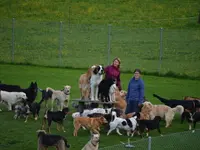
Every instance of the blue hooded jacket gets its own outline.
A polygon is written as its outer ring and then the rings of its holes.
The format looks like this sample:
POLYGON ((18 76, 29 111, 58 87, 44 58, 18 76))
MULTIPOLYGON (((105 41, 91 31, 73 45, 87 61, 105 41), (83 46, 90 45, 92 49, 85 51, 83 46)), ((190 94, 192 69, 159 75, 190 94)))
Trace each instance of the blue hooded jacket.
POLYGON ((142 79, 140 78, 137 80, 135 80, 134 76, 130 81, 128 87, 126 99, 127 103, 129 103, 131 101, 138 101, 140 105, 141 103, 142 105, 144 98, 144 83, 142 79))

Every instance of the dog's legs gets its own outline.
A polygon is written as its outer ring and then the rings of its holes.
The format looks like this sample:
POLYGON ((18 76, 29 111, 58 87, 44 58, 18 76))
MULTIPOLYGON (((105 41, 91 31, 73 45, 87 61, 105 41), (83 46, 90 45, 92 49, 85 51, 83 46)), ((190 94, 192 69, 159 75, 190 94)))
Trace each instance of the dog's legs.
POLYGON ((44 127, 45 129, 47 119, 45 118, 43 118, 42 125, 41 129, 44 130, 44 127))
POLYGON ((193 129, 192 128, 192 125, 190 123, 189 125, 189 130, 193 129))
POLYGON ((51 111, 53 111, 54 105, 54 99, 52 99, 51 102, 51 111))
POLYGON ((76 136, 77 136, 78 130, 80 129, 81 125, 79 124, 74 124, 74 131, 73 135, 76 136))
POLYGON ((27 123, 29 115, 27 115, 25 121, 23 122, 27 123))
POLYGON ((66 132, 64 128, 63 122, 62 120, 61 124, 63 132, 66 132))
POLYGON ((95 97, 95 101, 98 101, 98 92, 99 88, 98 90, 98 85, 96 86, 95 97))
POLYGON ((122 135, 119 130, 119 128, 116 128, 116 132, 120 135, 122 135))
POLYGON ((9 102, 8 105, 8 111, 12 111, 12 106, 9 102))
POLYGON ((60 131, 60 127, 59 123, 55 123, 57 124, 57 130, 60 131))
POLYGON ((94 101, 95 100, 94 98, 94 94, 95 90, 94 92, 95 88, 94 90, 94 85, 91 85, 91 100, 94 101))
POLYGON ((48 121, 48 128, 47 129, 48 133, 50 133, 50 129, 51 123, 53 121, 49 120, 48 121))
POLYGON ((193 124, 193 129, 192 133, 196 132, 195 131, 196 125, 196 121, 194 121, 193 124))
POLYGON ((93 133, 98 134, 100 134, 98 130, 93 128, 93 130, 92 128, 93 133))

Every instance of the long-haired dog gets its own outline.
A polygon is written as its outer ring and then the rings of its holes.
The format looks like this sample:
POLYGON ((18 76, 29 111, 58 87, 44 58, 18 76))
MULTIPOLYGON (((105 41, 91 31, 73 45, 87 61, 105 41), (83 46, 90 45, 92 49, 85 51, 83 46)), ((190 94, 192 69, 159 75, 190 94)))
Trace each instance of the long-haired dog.
POLYGON ((49 146, 50 147, 56 147, 57 150, 66 150, 71 146, 68 143, 67 139, 62 136, 58 135, 48 134, 43 130, 38 130, 37 133, 38 133, 37 138, 38 136, 37 149, 37 150, 41 150, 43 149, 47 150, 49 146))
POLYGON ((73 135, 76 136, 77 136, 78 130, 82 127, 84 127, 90 130, 91 133, 95 133, 100 134, 99 132, 100 130, 100 126, 108 122, 107 121, 104 117, 88 118, 90 117, 76 117, 74 120, 74 131, 73 135))
POLYGON ((55 90, 51 88, 50 87, 46 88, 46 92, 52 91, 50 92, 52 92, 51 101, 51 111, 53 111, 54 106, 54 102, 56 99, 57 103, 58 110, 63 111, 61 110, 65 107, 68 107, 70 98, 70 94, 71 86, 67 85, 65 85, 63 90, 55 90), (65 105, 65 102, 67 102, 67 105, 65 105))
POLYGON ((47 110, 45 113, 43 120, 42 127, 42 131, 45 127, 47 121, 48 122, 48 126, 47 130, 49 134, 50 132, 50 128, 52 121, 57 123, 57 130, 59 131, 61 126, 62 129, 64 133, 65 132, 64 125, 63 123, 65 118, 69 111, 69 108, 66 107, 65 109, 64 107, 62 111, 58 111, 54 112, 50 111, 47 110))
POLYGON ((150 102, 144 102, 143 105, 143 107, 145 107, 151 110, 149 116, 150 114, 150 120, 152 120, 156 117, 154 116, 159 116, 163 119, 165 119, 166 125, 165 127, 167 128, 168 127, 171 125, 173 118, 174 120, 175 113, 179 113, 181 116, 182 114, 184 111, 184 110, 183 106, 179 105, 175 106, 177 107, 172 108, 166 105, 154 105, 150 102))
POLYGON ((191 130, 192 129, 192 125, 193 123, 193 131, 191 132, 194 132, 196 127, 196 123, 200 121, 200 112, 192 112, 192 113, 188 111, 184 111, 186 112, 183 112, 181 119, 181 123, 183 123, 185 119, 186 119, 189 124, 189 130, 191 130))
POLYGON ((98 150, 100 138, 100 134, 93 134, 92 133, 91 138, 88 142, 81 150, 98 150))
POLYGON ((110 129, 109 130, 107 133, 107 137, 113 130, 117 130, 116 131, 119 135, 123 135, 119 132, 119 129, 122 129, 127 131, 127 134, 129 137, 130 133, 132 137, 136 128, 137 123, 136 118, 137 120, 137 116, 132 117, 128 119, 124 119, 124 118, 117 117, 117 115, 115 111, 113 111, 112 114, 112 118, 110 123, 109 124, 110 129))
POLYGON ((93 71, 95 67, 95 65, 94 65, 88 69, 86 73, 82 74, 79 78, 79 86, 81 97, 81 99, 90 99, 90 81, 92 74, 93 71))
POLYGON ((92 75, 90 80, 91 96, 91 100, 94 101, 98 101, 98 94, 99 88, 98 86, 102 80, 103 79, 104 69, 102 65, 99 65, 95 66, 95 67, 92 73, 92 75))

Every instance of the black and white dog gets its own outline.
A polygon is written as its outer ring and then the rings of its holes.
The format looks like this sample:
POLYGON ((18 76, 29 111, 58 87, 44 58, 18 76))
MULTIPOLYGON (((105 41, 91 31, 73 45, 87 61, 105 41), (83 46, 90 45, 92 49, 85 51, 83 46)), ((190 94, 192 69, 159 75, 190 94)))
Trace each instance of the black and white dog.
POLYGON ((137 125, 137 116, 132 117, 128 119, 124 119, 119 117, 117 117, 117 115, 115 111, 112 111, 112 118, 110 123, 109 124, 110 129, 109 130, 107 133, 107 136, 114 130, 116 129, 116 131, 119 135, 123 135, 119 132, 119 129, 122 129, 127 131, 127 136, 129 136, 131 132, 131 136, 133 136, 137 125))
POLYGON ((189 130, 191 130, 192 129, 192 125, 193 123, 193 131, 191 132, 195 132, 196 124, 196 123, 200 121, 200 112, 195 112, 191 113, 191 112, 186 111, 182 113, 181 119, 181 123, 183 123, 185 119, 188 121, 189 125, 189 130))
POLYGON ((98 86, 102 80, 103 79, 104 69, 102 65, 97 65, 99 66, 93 66, 95 67, 92 74, 90 81, 91 93, 91 100, 94 101, 98 101, 98 92, 99 88, 98 86))

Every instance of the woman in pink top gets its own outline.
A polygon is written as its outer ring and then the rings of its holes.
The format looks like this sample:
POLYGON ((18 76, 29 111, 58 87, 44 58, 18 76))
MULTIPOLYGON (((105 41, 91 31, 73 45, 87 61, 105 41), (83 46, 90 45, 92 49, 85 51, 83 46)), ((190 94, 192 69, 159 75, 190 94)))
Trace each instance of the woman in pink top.
POLYGON ((106 79, 111 78, 115 79, 117 82, 117 84, 116 84, 120 91, 122 90, 120 80, 120 66, 121 60, 119 58, 115 58, 113 61, 112 65, 107 66, 104 71, 105 71, 105 77, 106 79))

